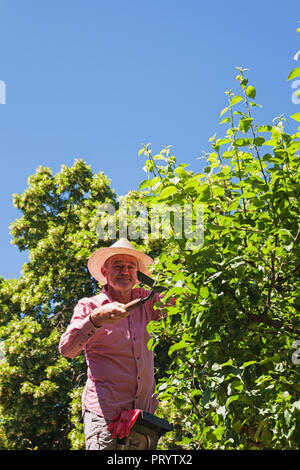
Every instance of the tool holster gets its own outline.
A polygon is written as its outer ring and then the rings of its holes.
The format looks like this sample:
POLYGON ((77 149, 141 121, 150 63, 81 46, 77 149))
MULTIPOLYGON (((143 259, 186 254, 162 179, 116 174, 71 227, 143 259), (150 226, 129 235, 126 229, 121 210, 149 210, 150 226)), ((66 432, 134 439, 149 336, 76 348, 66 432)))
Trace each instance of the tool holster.
MULTIPOLYGON (((144 435, 147 441, 147 450, 155 450, 157 446, 160 437, 165 433, 173 430, 173 425, 166 420, 159 418, 152 414, 142 410, 137 419, 130 432, 135 432, 144 435)), ((117 438, 117 448, 120 450, 125 450, 127 447, 128 439, 130 439, 130 436, 121 439, 117 438)))

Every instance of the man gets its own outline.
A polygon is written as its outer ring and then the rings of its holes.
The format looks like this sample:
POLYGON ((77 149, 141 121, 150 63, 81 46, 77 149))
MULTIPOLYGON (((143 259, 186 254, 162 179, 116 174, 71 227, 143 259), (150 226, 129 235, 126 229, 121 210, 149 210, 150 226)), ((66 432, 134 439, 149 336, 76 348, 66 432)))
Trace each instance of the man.
MULTIPOLYGON (((118 439, 113 437, 108 427, 115 415, 123 410, 143 410, 153 414, 157 408, 158 402, 154 394, 155 388, 153 354, 147 347, 150 336, 145 328, 150 320, 160 320, 160 312, 153 308, 160 296, 156 293, 151 299, 129 311, 125 309, 126 304, 135 299, 147 297, 149 292, 142 288, 133 288, 137 281, 137 269, 148 276, 148 266, 154 261, 150 257, 139 251, 126 239, 121 239, 108 248, 102 248, 93 253, 88 262, 89 271, 104 287, 99 295, 81 299, 76 306, 70 324, 60 340, 59 350, 62 355, 72 358, 78 356, 84 348, 88 368, 86 385, 82 397, 82 407, 86 445, 86 450, 111 450, 118 449, 118 439)), ((126 449, 149 449, 149 436, 131 430, 126 449)))

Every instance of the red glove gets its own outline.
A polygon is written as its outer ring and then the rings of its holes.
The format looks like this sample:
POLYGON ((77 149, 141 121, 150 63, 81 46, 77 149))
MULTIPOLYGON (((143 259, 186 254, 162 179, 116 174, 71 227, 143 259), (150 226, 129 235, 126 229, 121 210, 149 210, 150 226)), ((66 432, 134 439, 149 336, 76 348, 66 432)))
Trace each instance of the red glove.
POLYGON ((139 408, 134 410, 125 410, 121 411, 115 415, 112 422, 108 426, 108 430, 112 433, 112 437, 115 438, 118 436, 120 440, 126 436, 129 436, 130 431, 132 427, 136 421, 141 411, 139 408))

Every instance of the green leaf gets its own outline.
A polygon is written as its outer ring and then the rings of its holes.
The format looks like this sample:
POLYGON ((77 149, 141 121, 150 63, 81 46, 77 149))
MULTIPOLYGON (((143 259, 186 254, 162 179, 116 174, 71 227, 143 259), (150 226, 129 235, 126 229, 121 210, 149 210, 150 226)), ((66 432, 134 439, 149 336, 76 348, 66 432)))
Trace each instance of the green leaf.
POLYGON ((233 361, 234 360, 230 359, 228 361, 220 365, 223 367, 228 366, 232 366, 233 365, 233 361))
POLYGON ((145 189, 146 188, 150 186, 151 182, 151 180, 144 180, 139 186, 139 190, 145 189))
MULTIPOLYGON (((212 145, 216 146, 220 146, 230 142, 230 139, 226 138, 222 138, 224 139, 217 139, 215 143, 215 144, 212 145)), ((215 153, 216 154, 212 154, 210 155, 215 155, 216 159, 217 158, 217 154, 215 153)))
POLYGON ((252 143, 252 139, 246 138, 238 138, 240 139, 236 139, 233 144, 236 146, 247 146, 251 144, 252 143))
POLYGON ((177 187, 173 185, 172 185, 163 189, 160 195, 160 199, 163 199, 168 197, 173 194, 177 192, 177 187))
POLYGON ((161 181, 161 180, 158 176, 151 179, 152 180, 147 179, 142 182, 139 187, 139 190, 141 190, 147 187, 149 187, 149 188, 153 186, 157 183, 161 181))
POLYGON ((239 123, 239 128, 242 132, 246 133, 249 129, 251 126, 253 119, 254 118, 242 118, 239 123))
POLYGON ((202 396, 201 401, 203 405, 204 406, 209 403, 210 399, 211 389, 210 387, 207 387, 204 392, 202 396))
POLYGON ((242 366, 243 368, 244 369, 250 365, 257 363, 257 361, 254 360, 248 361, 242 364, 244 365, 242 366))
POLYGON ((268 132, 272 131, 272 126, 268 125, 263 125, 259 127, 258 126, 257 132, 268 132))
POLYGON ((229 107, 226 107, 221 111, 220 116, 222 116, 227 110, 228 112, 229 107))
POLYGON ((221 439, 223 435, 226 430, 226 427, 222 426, 219 427, 213 431, 213 433, 216 437, 217 440, 220 440, 221 439))
POLYGON ((249 104, 251 105, 249 106, 256 106, 262 108, 262 105, 259 104, 252 101, 251 100, 249 104))
POLYGON ((233 363, 232 359, 230 359, 226 362, 221 364, 217 363, 214 363, 211 368, 213 371, 217 371, 222 369, 223 367, 232 366, 233 364, 233 363))
POLYGON ((254 137, 253 144, 256 146, 260 146, 264 144, 265 143, 265 139, 262 137, 256 137, 255 139, 254 137))
POLYGON ((170 347, 168 353, 170 357, 174 351, 182 349, 186 347, 187 345, 188 344, 184 341, 181 341, 175 344, 170 347))
POLYGON ((297 67, 297 68, 291 71, 287 79, 287 81, 288 81, 300 76, 300 67, 297 67))
POLYGON ((254 87, 250 85, 250 86, 247 87, 245 91, 247 96, 250 98, 255 98, 256 94, 256 91, 254 87))
POLYGON ((226 402, 226 406, 227 408, 230 404, 230 403, 239 399, 239 395, 233 395, 229 397, 226 402))
POLYGON ((200 288, 200 296, 203 298, 208 298, 209 296, 209 289, 205 286, 204 286, 200 288))
POLYGON ((147 347, 149 350, 154 350, 153 344, 155 339, 156 338, 150 338, 150 339, 147 344, 147 347), (152 348, 153 346, 153 349, 152 348))
POLYGON ((233 97, 230 102, 230 106, 232 106, 238 103, 244 99, 241 96, 237 95, 233 97))
POLYGON ((290 116, 291 118, 299 122, 300 122, 300 112, 299 112, 297 113, 296 113, 290 116))
POLYGON ((224 157, 222 158, 226 158, 224 159, 232 157, 234 155, 234 151, 225 151, 222 156, 224 157))
POLYGON ((220 124, 221 124, 225 123, 230 122, 230 118, 228 117, 224 118, 221 122, 220 120, 220 124))

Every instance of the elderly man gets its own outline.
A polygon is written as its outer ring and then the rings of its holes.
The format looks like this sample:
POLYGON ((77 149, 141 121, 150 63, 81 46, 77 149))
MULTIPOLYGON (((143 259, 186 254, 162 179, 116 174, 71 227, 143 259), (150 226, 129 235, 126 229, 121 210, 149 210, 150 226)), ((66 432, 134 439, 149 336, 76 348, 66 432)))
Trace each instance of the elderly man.
MULTIPOLYGON (((109 430, 109 424, 117 414, 123 410, 143 410, 153 414, 157 408, 158 402, 154 394, 155 388, 153 354, 146 346, 150 336, 145 328, 150 320, 160 320, 160 312, 152 307, 160 299, 157 293, 148 301, 128 311, 125 305, 136 299, 147 297, 149 292, 142 288, 133 288, 137 281, 137 269, 148 275, 148 267, 153 261, 149 256, 135 249, 127 239, 121 239, 110 247, 99 249, 91 255, 88 264, 89 272, 104 285, 101 293, 90 298, 82 298, 76 306, 70 324, 60 340, 59 350, 62 355, 72 358, 79 355, 84 348, 88 368, 86 385, 82 397, 82 407, 86 445, 86 450, 118 450, 118 440, 109 430)), ((132 430, 127 439, 126 449, 149 449, 149 436, 132 430)))

